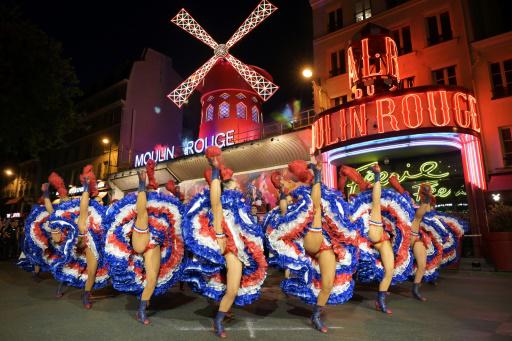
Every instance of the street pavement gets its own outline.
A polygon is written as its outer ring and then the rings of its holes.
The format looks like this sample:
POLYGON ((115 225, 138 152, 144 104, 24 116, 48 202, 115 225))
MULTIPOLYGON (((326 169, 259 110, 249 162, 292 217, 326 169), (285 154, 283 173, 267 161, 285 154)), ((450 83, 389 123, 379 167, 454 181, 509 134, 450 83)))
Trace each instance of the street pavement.
MULTIPOLYGON (((411 284, 407 283, 392 288, 387 304, 393 311, 392 317, 378 312, 374 309, 375 286, 357 286, 354 296, 350 302, 339 306, 330 306, 325 309, 324 318, 330 329, 328 334, 322 334, 312 329, 309 320, 311 307, 294 298, 285 298, 279 287, 281 273, 272 270, 266 282, 261 299, 247 307, 233 309, 236 318, 226 324, 229 340, 270 340, 289 341, 312 340, 512 340, 512 273, 457 271, 452 270, 443 272, 437 285, 423 284, 422 291, 429 301, 422 303, 411 298, 410 292, 411 284)), ((152 299, 150 309, 151 326, 144 326, 135 320, 137 301, 136 297, 119 293, 106 289, 93 293, 96 298, 92 310, 82 309, 79 289, 67 288, 63 298, 57 300, 54 295, 57 284, 47 273, 40 282, 33 281, 30 274, 18 269, 10 262, 0 262, 0 340, 190 340, 197 341, 217 339, 212 332, 211 319, 215 312, 215 307, 186 287, 182 292, 177 285, 165 295, 152 299)))

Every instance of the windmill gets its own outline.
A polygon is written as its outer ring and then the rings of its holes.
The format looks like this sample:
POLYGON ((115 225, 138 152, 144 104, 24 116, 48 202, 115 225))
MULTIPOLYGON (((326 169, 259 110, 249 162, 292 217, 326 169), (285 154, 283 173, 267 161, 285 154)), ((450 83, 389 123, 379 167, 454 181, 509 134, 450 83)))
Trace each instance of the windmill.
POLYGON ((175 17, 170 20, 172 22, 213 49, 214 55, 167 96, 171 100, 180 108, 187 100, 191 93, 195 90, 212 68, 220 60, 226 60, 259 96, 264 101, 268 100, 277 90, 278 86, 251 66, 245 64, 229 53, 229 49, 274 12, 278 8, 266 0, 262 0, 238 29, 225 44, 218 44, 195 20, 185 9, 181 9, 175 17))

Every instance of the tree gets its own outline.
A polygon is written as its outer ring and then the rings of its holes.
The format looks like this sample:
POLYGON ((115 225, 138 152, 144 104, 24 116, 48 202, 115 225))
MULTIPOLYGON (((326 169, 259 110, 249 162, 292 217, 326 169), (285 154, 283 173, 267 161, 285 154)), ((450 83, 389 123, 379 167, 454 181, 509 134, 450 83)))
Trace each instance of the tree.
POLYGON ((73 128, 77 122, 78 116, 73 112, 74 101, 81 93, 78 87, 78 81, 70 60, 63 57, 61 45, 47 36, 47 34, 22 17, 17 9, 0 6, 0 159, 18 160, 35 156, 41 151, 54 147, 62 142, 63 134, 73 128))

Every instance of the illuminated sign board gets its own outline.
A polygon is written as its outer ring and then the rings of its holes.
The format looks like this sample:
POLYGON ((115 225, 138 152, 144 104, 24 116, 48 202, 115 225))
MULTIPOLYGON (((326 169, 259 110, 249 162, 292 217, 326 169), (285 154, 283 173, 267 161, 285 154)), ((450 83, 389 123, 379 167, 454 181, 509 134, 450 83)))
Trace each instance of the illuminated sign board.
MULTIPOLYGON (((454 184, 449 183, 445 185, 440 183, 441 180, 447 180, 453 176, 450 171, 441 171, 439 162, 431 160, 422 163, 417 166, 407 163, 405 169, 399 172, 389 172, 382 169, 381 176, 381 186, 386 187, 389 183, 389 179, 392 175, 396 175, 400 183, 412 181, 417 181, 430 184, 433 192, 437 198, 447 198, 453 196, 458 197, 467 196, 463 183, 456 188, 449 187, 454 184)), ((357 167, 357 171, 364 175, 364 180, 374 182, 374 173, 370 170, 374 162, 357 167)), ((419 197, 420 183, 412 185, 412 196, 419 202, 419 197)), ((349 195, 357 192, 358 185, 351 181, 347 185, 349 195)))
POLYGON ((165 146, 159 145, 155 146, 153 150, 135 156, 135 167, 140 167, 145 166, 148 160, 152 159, 158 162, 162 162, 174 159, 178 156, 184 156, 203 153, 209 146, 216 146, 221 147, 230 146, 235 144, 234 136, 235 130, 230 130, 226 132, 222 132, 212 136, 203 138, 199 138, 194 141, 185 141, 181 147, 181 153, 178 154, 176 146, 165 146))
POLYGON ((476 99, 466 91, 459 89, 448 89, 440 87, 429 87, 425 89, 419 87, 393 95, 374 98, 370 97, 359 101, 354 101, 352 105, 342 107, 335 111, 329 111, 318 118, 313 125, 313 147, 318 150, 340 143, 363 137, 387 133, 400 132, 410 134, 412 130, 423 128, 462 128, 471 130, 478 133, 480 130, 476 99))

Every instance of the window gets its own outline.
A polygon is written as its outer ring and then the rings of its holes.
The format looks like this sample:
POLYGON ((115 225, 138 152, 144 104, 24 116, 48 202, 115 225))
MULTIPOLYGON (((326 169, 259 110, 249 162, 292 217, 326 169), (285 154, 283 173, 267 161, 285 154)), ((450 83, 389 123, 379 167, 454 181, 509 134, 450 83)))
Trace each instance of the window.
POLYGON ((235 96, 239 99, 245 99, 246 97, 243 93, 239 93, 235 96))
POLYGON ((449 67, 448 67, 432 71, 432 76, 434 84, 445 85, 455 85, 457 84, 455 66, 451 66, 449 67))
POLYGON ((224 98, 222 99, 227 99, 231 96, 230 95, 226 93, 222 93, 219 97, 224 98))
POLYGON ((401 88, 404 89, 410 88, 414 87, 414 81, 415 77, 413 76, 405 78, 404 77, 401 81, 401 88))
POLYGON ((252 109, 252 121, 257 123, 258 121, 259 123, 259 111, 257 107, 255 106, 253 106, 252 109))
POLYGON ((398 49, 398 56, 412 52, 412 48, 410 28, 411 27, 407 26, 396 30, 392 31, 392 35, 398 49))
POLYGON ((207 100, 209 102, 211 102, 214 98, 214 96, 210 95, 207 100))
POLYGON ((512 95, 512 59, 504 61, 490 64, 490 68, 492 87, 493 94, 492 99, 500 98, 510 96, 512 95))
POLYGON ((330 12, 329 11, 328 31, 329 32, 333 32, 343 27, 343 13, 341 8, 339 8, 334 11, 330 12))
POLYGON ((512 126, 507 126, 509 127, 503 127, 499 128, 503 154, 503 159, 505 167, 509 167, 512 166, 512 126))
POLYGON ((212 121, 213 119, 214 112, 214 108, 211 104, 207 106, 206 113, 206 121, 212 121))
POLYGON ((241 102, 239 102, 238 104, 237 102, 236 108, 237 114, 237 118, 246 119, 247 117, 247 108, 245 104, 241 102))
POLYGON ((355 22, 357 22, 362 21, 371 17, 372 16, 371 9, 371 1, 369 0, 363 0, 361 1, 357 1, 355 4, 355 22))
POLYGON ((429 45, 434 45, 452 39, 452 33, 450 19, 448 11, 438 15, 429 17, 426 18, 427 30, 427 39, 429 45))
POLYGON ((341 95, 343 96, 335 97, 333 100, 333 105, 335 106, 340 105, 346 103, 347 103, 347 95, 341 95))
POLYGON ((343 49, 336 52, 332 52, 331 55, 331 64, 330 77, 332 77, 346 73, 345 52, 343 49))
POLYGON ((224 118, 229 118, 229 114, 230 108, 229 103, 225 102, 222 102, 219 106, 219 118, 223 119, 224 118))

